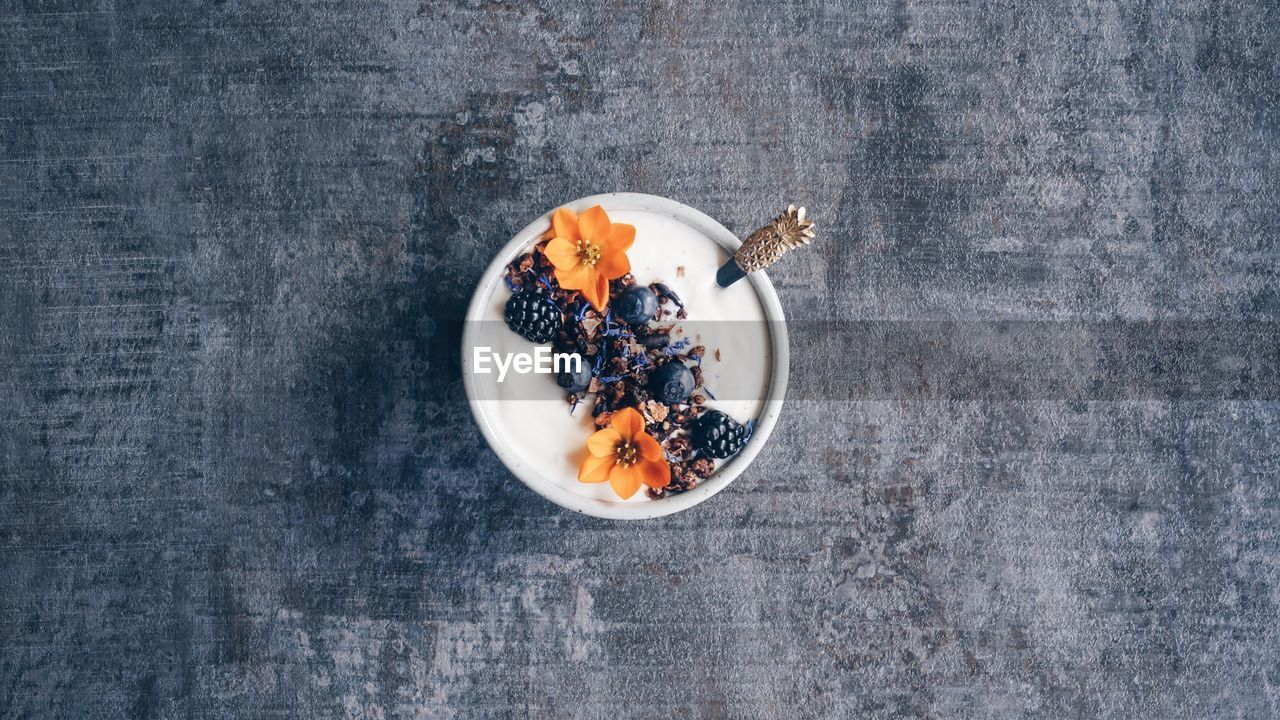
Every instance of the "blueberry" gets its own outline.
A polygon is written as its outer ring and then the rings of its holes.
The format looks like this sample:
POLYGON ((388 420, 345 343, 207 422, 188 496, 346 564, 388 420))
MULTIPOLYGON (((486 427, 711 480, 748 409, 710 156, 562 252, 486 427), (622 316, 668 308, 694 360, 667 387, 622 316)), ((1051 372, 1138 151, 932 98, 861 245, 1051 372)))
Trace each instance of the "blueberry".
POLYGON ((695 387, 695 380, 692 372, 681 362, 673 360, 658 368, 650 375, 649 382, 650 390, 658 401, 665 404, 673 404, 685 402, 695 387))
POLYGON ((556 383, 568 393, 580 393, 586 390, 589 386, 592 376, 591 369, 584 360, 576 365, 569 363, 569 369, 556 374, 556 383))
POLYGON ((658 301, 654 292, 646 286, 640 285, 632 285, 621 292, 612 302, 616 315, 629 324, 637 324, 644 323, 654 318, 658 309, 658 301))

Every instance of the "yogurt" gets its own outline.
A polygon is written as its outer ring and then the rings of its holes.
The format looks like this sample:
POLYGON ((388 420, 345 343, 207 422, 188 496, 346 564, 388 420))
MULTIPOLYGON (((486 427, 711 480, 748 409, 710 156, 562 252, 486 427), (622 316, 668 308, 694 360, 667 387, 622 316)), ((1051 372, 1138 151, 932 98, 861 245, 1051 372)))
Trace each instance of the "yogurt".
MULTIPOLYGON (((610 220, 636 227, 636 239, 628 254, 637 284, 663 282, 683 300, 688 318, 660 317, 662 324, 684 329, 673 333, 673 340, 684 339, 707 348, 702 364, 703 386, 716 396, 705 403, 745 424, 763 412, 772 370, 771 329, 760 297, 752 283, 742 280, 725 289, 715 283, 715 272, 731 255, 712 238, 679 219, 646 209, 609 210, 610 220)), ((552 375, 508 373, 501 383, 495 373, 473 375, 475 397, 514 472, 522 466, 565 490, 585 498, 621 503, 653 503, 642 491, 625 502, 617 497, 607 483, 585 484, 577 480, 579 466, 586 456, 586 439, 596 430, 590 410, 595 396, 588 396, 573 410, 552 375)), ((482 327, 475 334, 474 346, 487 346, 495 353, 532 353, 536 346, 505 327, 502 313, 511 291, 499 281, 484 304, 482 327)), ((463 363, 470 363, 471 353, 467 347, 463 363)), ((674 304, 667 303, 662 309, 676 311, 674 304)), ((717 474, 723 464, 734 460, 717 461, 717 474)))

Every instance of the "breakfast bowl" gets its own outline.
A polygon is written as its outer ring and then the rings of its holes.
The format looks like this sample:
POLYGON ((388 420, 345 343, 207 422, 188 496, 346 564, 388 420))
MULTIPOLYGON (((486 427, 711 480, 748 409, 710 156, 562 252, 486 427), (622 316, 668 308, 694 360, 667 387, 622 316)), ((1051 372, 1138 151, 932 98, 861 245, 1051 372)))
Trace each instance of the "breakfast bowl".
MULTIPOLYGON (((559 356, 513 331, 510 304, 515 293, 540 298, 558 284, 528 268, 535 246, 540 254, 551 236, 554 207, 519 231, 495 256, 476 287, 465 318, 461 347, 464 386, 473 415, 488 444, 510 472, 530 489, 561 507, 605 519, 647 519, 682 511, 713 497, 744 473, 765 446, 779 418, 788 379, 789 348, 782 307, 772 285, 764 272, 753 272, 727 288, 717 285, 716 273, 742 242, 721 224, 700 211, 670 199, 640 193, 610 193, 581 198, 558 207, 571 218, 602 211, 615 226, 634 226, 634 241, 626 252, 630 274, 616 281, 656 288, 662 304, 653 325, 671 333, 668 347, 648 350, 657 363, 688 362, 699 382, 687 404, 666 406, 644 403, 647 427, 660 429, 697 412, 743 423, 745 441, 730 455, 681 465, 700 469, 699 477, 668 488, 647 487, 624 500, 611 482, 579 481, 579 470, 589 458, 588 439, 608 424, 600 410, 627 411, 585 391, 568 395, 550 371, 561 369, 559 356)), ((607 307, 595 311, 583 298, 559 317, 588 316, 594 333, 626 332, 626 324, 607 307)), ((641 340, 627 341, 640 350, 632 357, 644 362, 641 340)), ((607 372, 598 360, 592 374, 602 380, 607 372)), ((675 477, 677 460, 667 449, 675 477)))

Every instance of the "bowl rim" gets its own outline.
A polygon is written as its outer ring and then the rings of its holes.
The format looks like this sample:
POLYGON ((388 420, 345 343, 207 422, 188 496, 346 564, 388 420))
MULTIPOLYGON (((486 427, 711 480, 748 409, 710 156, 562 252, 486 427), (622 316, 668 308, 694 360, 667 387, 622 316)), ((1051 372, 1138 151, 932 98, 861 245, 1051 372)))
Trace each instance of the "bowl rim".
POLYGON ((466 313, 460 350, 463 381, 472 415, 490 447, 511 473, 538 495, 566 509, 605 519, 651 519, 686 510, 716 495, 743 473, 767 443, 780 417, 789 375, 789 342, 782 305, 772 284, 763 271, 752 273, 747 276, 762 304, 770 332, 770 343, 773 359, 764 405, 751 440, 733 459, 692 490, 647 502, 609 501, 585 497, 562 487, 523 461, 503 445, 479 400, 475 374, 469 370, 468 353, 477 340, 478 324, 483 318, 490 298, 500 283, 507 264, 530 246, 549 225, 554 210, 563 206, 579 213, 598 203, 608 212, 632 210, 654 212, 684 222, 719 244, 731 255, 741 244, 741 240, 716 220, 696 209, 665 197, 633 192, 614 192, 587 196, 553 207, 520 230, 505 244, 485 270, 474 291, 466 313))

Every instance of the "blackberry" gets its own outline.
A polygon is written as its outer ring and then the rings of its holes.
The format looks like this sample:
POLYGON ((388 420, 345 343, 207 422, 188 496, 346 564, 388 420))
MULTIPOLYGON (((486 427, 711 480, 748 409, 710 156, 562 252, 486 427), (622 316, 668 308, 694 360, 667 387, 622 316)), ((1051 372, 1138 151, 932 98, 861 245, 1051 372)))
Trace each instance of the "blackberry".
POLYGON ((630 324, 639 324, 647 322, 655 317, 658 309, 658 303, 657 296, 649 287, 641 285, 632 285, 621 292, 613 301, 613 306, 618 317, 630 324))
POLYGON ((522 291, 511 296, 505 305, 504 320, 510 329, 531 342, 538 343, 549 343, 562 328, 563 320, 561 311, 546 295, 536 291, 522 291))
POLYGON ((715 458, 724 459, 738 452, 745 444, 748 438, 747 429, 742 425, 724 413, 716 410, 708 410, 696 420, 691 431, 692 442, 694 447, 715 458))
POLYGON ((692 392, 696 385, 696 381, 692 372, 681 362, 673 360, 661 366, 651 373, 649 377, 649 389, 659 402, 670 405, 684 402, 692 392))

